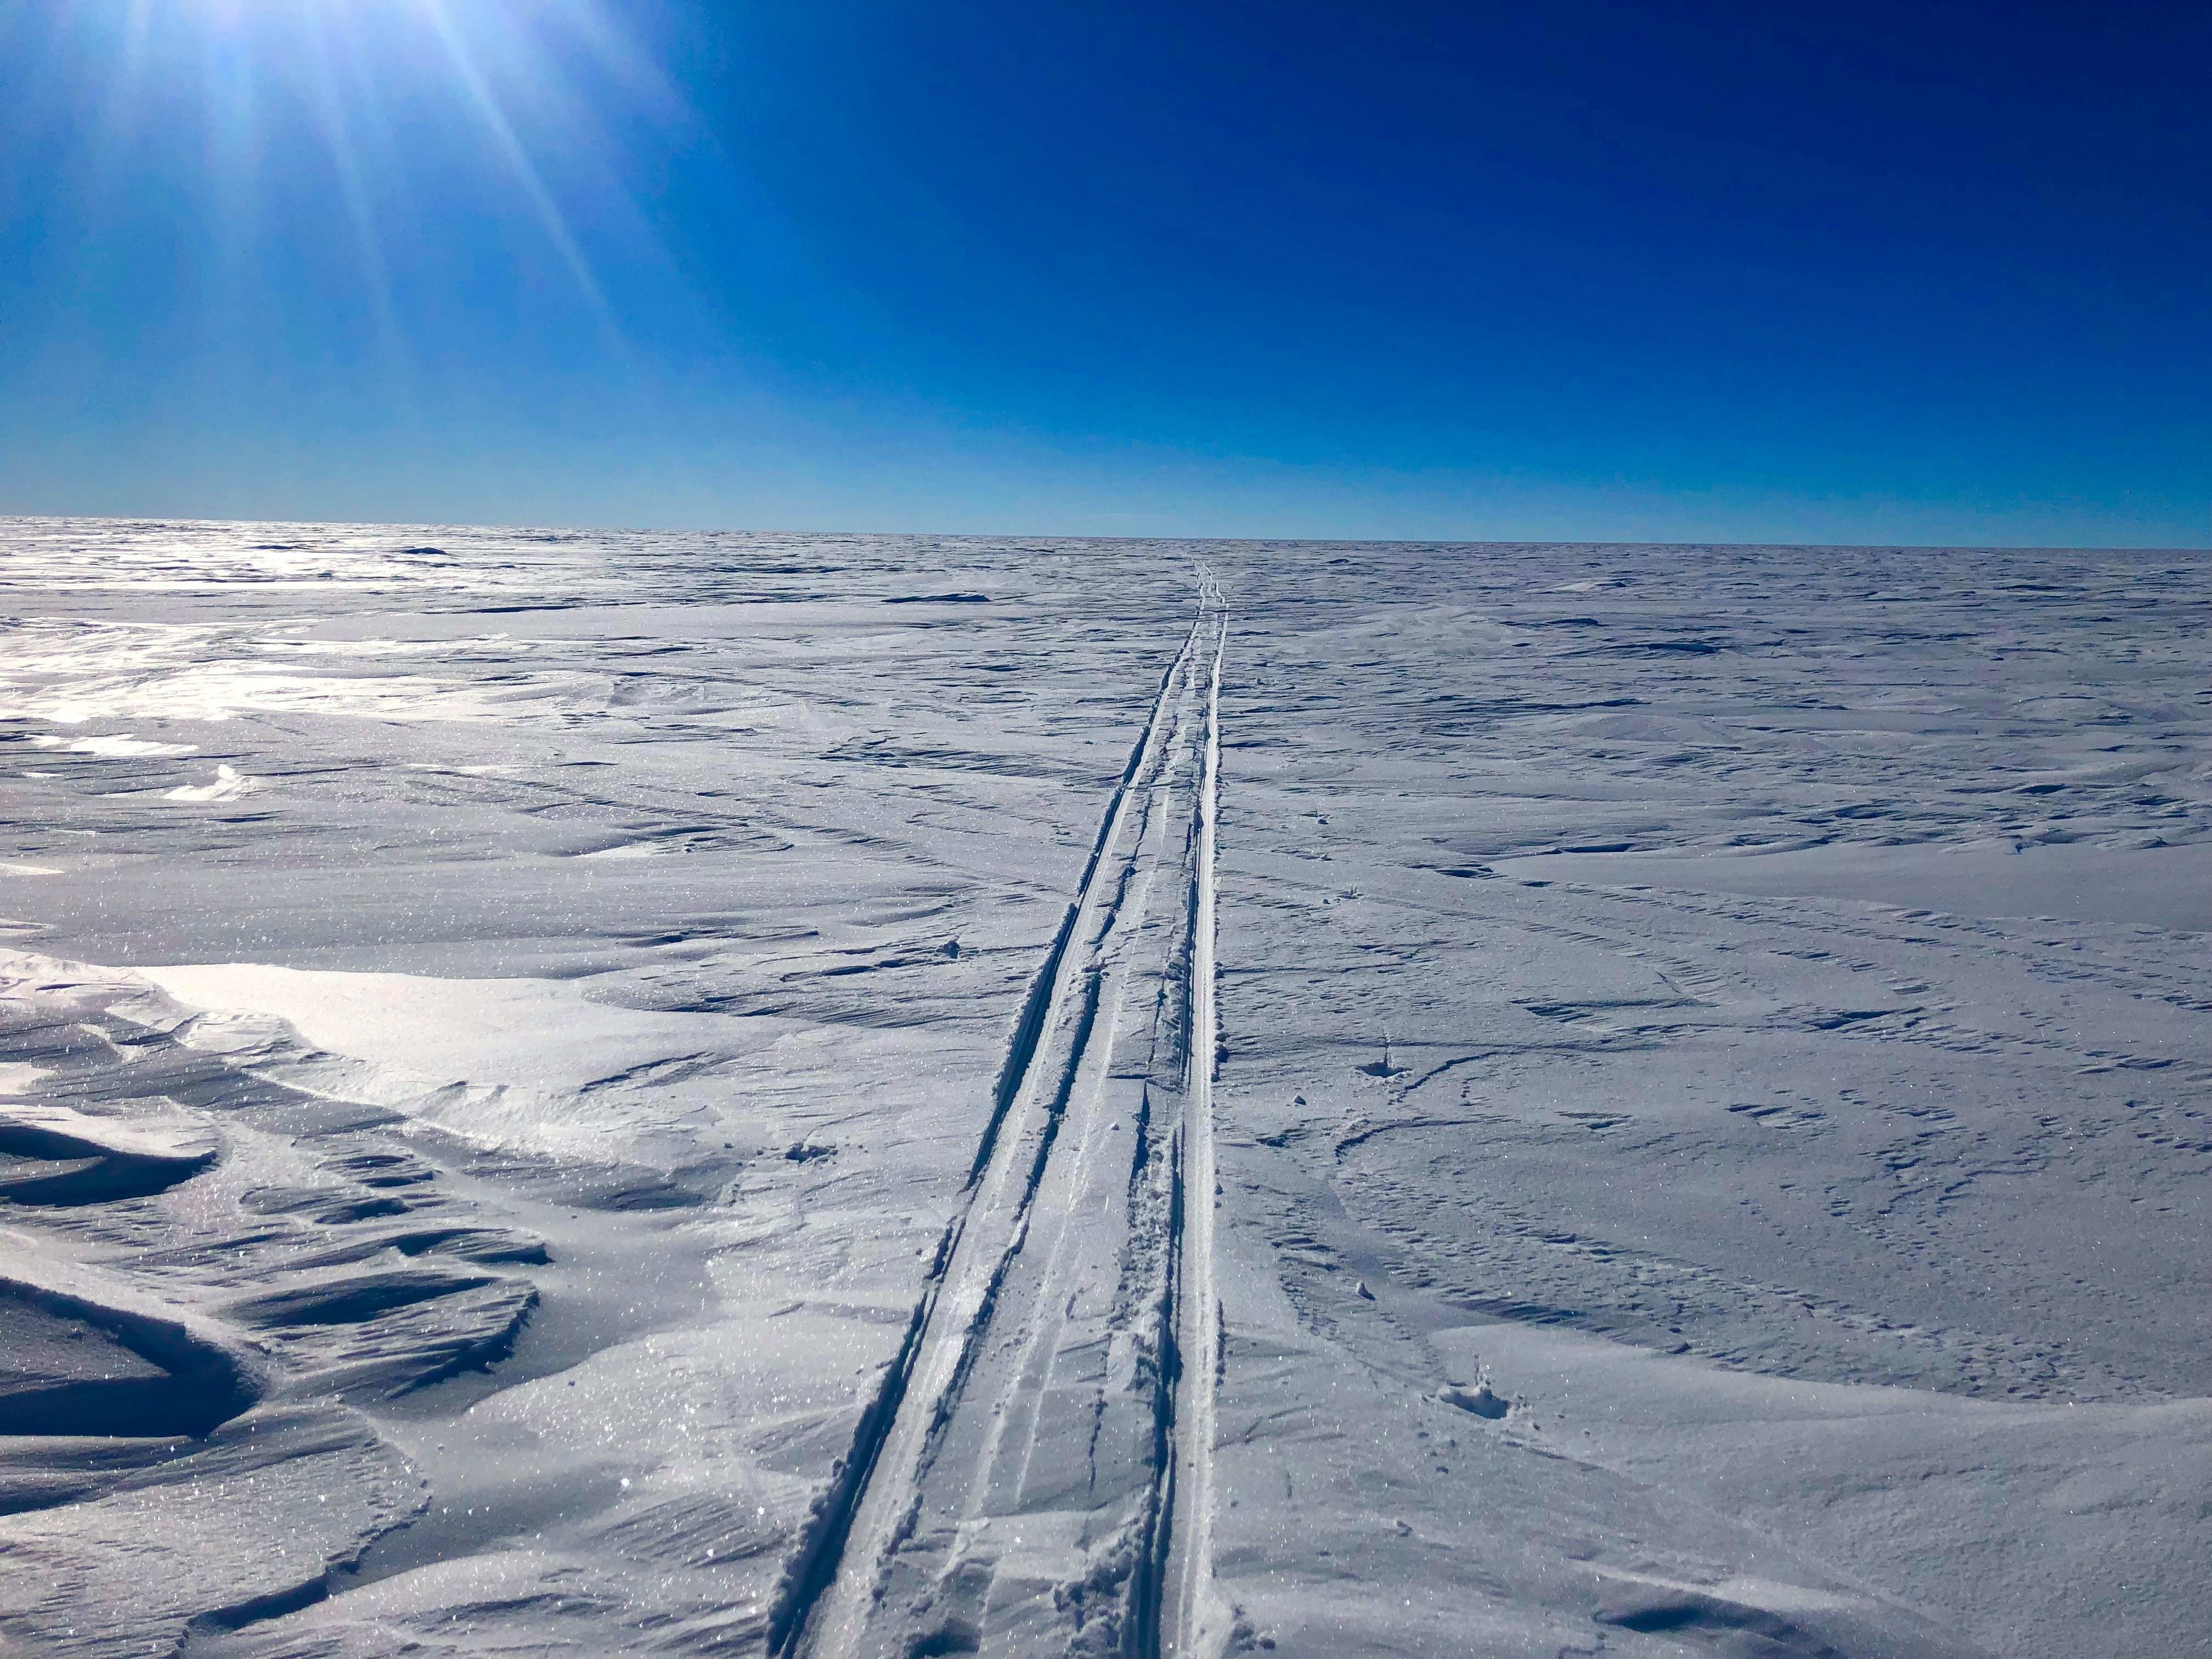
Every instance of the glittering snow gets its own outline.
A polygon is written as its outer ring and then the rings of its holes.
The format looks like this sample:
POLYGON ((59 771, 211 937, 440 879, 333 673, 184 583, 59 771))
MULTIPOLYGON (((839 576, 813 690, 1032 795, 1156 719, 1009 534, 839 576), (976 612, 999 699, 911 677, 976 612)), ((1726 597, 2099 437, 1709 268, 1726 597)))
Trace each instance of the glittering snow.
POLYGON ((2040 551, 1111 542, 0 520, 0 1646, 37 1653, 315 1659, 558 1653, 2004 1656, 2077 1659, 2212 1652, 2212 1298, 2204 1295, 2212 1152, 2212 591, 2202 555, 2040 551))

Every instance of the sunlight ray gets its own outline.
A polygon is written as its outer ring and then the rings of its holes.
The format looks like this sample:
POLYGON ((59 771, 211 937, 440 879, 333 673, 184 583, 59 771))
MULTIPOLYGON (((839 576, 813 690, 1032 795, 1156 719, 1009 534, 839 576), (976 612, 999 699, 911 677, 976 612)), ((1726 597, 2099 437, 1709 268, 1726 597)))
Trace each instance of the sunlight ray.
POLYGON ((422 7, 448 54, 457 76, 538 216, 544 228, 589 301, 611 331, 614 327, 612 309, 567 219, 526 149, 462 33, 454 22, 444 0, 421 0, 422 7))
POLYGON ((92 187, 102 204, 113 193, 121 175, 123 156, 137 131, 144 106, 143 93, 155 0, 129 0, 121 31, 121 47, 96 119, 90 159, 92 187))
POLYGON ((349 102, 332 58, 333 51, 343 49, 331 39, 334 33, 349 40, 342 21, 332 20, 312 29, 307 61, 315 110, 362 263, 361 277, 372 309, 386 362, 401 384, 411 384, 411 359, 393 302, 392 276, 354 133, 349 102))
POLYGON ((635 102, 635 106, 669 128, 690 129, 698 125, 696 112, 659 64, 639 47, 635 40, 608 19, 597 0, 547 0, 548 9, 587 46, 596 61, 635 102))
POLYGON ((208 372, 227 374, 243 358, 242 341, 255 305, 254 286, 249 279, 262 227, 258 217, 263 163, 260 99, 264 83, 252 41, 241 34, 210 29, 200 40, 200 136, 205 174, 214 203, 207 233, 210 266, 201 298, 208 372))

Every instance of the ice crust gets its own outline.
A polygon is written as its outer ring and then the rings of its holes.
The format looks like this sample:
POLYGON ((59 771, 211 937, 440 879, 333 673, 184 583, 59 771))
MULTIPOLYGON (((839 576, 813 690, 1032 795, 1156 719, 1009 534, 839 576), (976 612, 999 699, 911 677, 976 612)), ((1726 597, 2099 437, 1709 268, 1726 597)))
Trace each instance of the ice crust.
POLYGON ((2205 1295, 2212 1139, 2212 592, 2203 555, 2065 551, 1139 543, 0 520, 0 1644, 37 1653, 309 1656, 588 1652, 2183 1656, 2212 1650, 2212 1298, 2205 1295))

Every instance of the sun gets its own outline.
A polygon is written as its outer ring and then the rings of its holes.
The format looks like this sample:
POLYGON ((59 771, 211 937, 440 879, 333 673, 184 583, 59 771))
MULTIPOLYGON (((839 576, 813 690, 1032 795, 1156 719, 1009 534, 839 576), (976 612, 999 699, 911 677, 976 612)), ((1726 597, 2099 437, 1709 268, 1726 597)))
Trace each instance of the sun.
POLYGON ((466 171, 479 179, 486 208, 533 222, 584 300, 604 317, 608 312, 593 246, 647 222, 624 194, 623 149, 613 135, 636 131, 641 106, 661 124, 688 119, 681 98, 619 15, 597 0, 75 0, 77 16, 112 31, 103 151, 115 159, 112 188, 130 189, 128 158, 151 145, 190 146, 202 155, 224 235, 240 247, 285 228, 277 218, 289 210, 260 192, 274 161, 318 156, 360 245, 359 267, 373 285, 382 282, 393 246, 420 231, 407 206, 421 179, 466 171))

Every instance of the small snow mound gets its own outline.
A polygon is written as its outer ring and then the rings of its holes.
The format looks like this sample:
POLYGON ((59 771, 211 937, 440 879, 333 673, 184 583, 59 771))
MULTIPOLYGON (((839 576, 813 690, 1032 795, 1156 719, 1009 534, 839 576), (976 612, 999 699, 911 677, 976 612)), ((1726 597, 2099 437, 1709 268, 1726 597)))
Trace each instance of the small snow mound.
POLYGON ((165 799, 179 802, 204 803, 234 800, 251 792, 257 787, 257 781, 240 773, 228 764, 219 764, 216 780, 209 784, 198 786, 182 786, 167 792, 165 799))
POLYGON ((1510 1409, 1510 1402, 1493 1390, 1486 1379, 1470 1387, 1456 1383, 1448 1383, 1438 1396, 1443 1402, 1486 1419, 1495 1419, 1504 1418, 1510 1409))
POLYGON ((105 758, 131 758, 182 756, 194 751, 198 745, 171 744, 137 738, 126 732, 89 737, 68 744, 68 752, 88 754, 105 758))
POLYGON ((661 856, 659 849, 648 842, 627 842, 577 854, 580 859, 625 860, 661 856))

